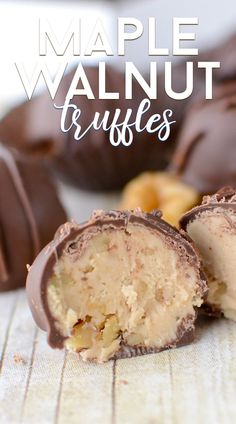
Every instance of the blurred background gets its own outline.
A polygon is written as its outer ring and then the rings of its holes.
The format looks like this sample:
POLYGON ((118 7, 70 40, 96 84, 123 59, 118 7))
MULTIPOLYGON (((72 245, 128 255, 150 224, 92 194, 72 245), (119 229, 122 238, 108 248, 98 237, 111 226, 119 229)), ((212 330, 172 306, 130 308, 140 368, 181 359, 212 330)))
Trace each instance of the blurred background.
MULTIPOLYGON (((0 41, 1 45, 0 112, 0 117, 17 104, 27 99, 22 83, 15 67, 15 62, 23 63, 29 75, 33 72, 35 63, 41 61, 46 62, 49 70, 53 76, 62 60, 68 61, 71 67, 81 60, 90 64, 95 64, 102 57, 73 57, 71 46, 66 53, 65 57, 57 57, 49 47, 47 57, 39 57, 39 18, 46 18, 51 24, 56 34, 64 34, 72 19, 81 18, 82 23, 83 45, 87 42, 97 18, 101 18, 114 51, 116 52, 117 30, 117 16, 135 17, 142 21, 145 29, 142 37, 134 42, 128 43, 125 57, 114 56, 107 58, 103 55, 102 60, 107 60, 118 69, 123 69, 124 61, 131 60, 142 71, 147 70, 151 59, 148 55, 148 40, 147 29, 148 17, 157 17, 157 28, 158 46, 171 48, 172 40, 172 17, 199 17, 199 26, 192 29, 196 32, 196 39, 193 43, 201 52, 211 48, 224 41, 235 31, 236 13, 235 0, 227 0, 223 2, 218 0, 200 0, 196 1, 182 0, 176 2, 172 0, 134 0, 124 1, 120 0, 106 1, 74 1, 70 0, 64 1, 26 1, 0 0, 0 41)), ((61 184, 60 188, 64 202, 69 212, 69 216, 81 220, 85 220, 95 207, 107 209, 116 207, 120 196, 110 193, 106 195, 88 192, 61 184)), ((44 81, 40 79, 35 95, 45 87, 44 81)), ((159 70, 163 65, 166 57, 158 57, 159 70)), ((173 57, 172 60, 182 59, 173 57)))

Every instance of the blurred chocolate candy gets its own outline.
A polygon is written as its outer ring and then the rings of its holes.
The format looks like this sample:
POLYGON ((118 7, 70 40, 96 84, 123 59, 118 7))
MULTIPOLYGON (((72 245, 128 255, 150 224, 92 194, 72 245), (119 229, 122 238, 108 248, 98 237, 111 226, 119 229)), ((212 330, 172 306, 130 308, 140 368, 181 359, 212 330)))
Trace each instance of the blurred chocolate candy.
POLYGON ((217 87, 215 93, 215 100, 201 101, 194 105, 189 112, 178 139, 176 148, 170 168, 181 176, 182 181, 193 186, 199 193, 204 194, 213 193, 224 186, 231 185, 236 186, 236 144, 235 140, 236 128, 236 82, 228 82, 217 87))
POLYGON ((48 242, 52 237, 57 227, 66 220, 66 215, 58 198, 55 187, 48 175, 44 166, 26 161, 19 157, 15 158, 9 150, 0 145, 0 291, 15 289, 21 286, 24 286, 27 272, 26 266, 31 263, 38 253, 48 242))

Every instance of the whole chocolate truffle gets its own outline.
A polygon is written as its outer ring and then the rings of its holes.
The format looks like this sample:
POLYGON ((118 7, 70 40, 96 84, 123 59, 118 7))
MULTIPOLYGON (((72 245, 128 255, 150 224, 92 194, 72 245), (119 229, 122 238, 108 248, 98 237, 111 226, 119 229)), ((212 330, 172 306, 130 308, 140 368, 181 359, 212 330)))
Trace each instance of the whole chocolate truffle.
POLYGON ((195 243, 202 257, 205 271, 208 278, 209 290, 207 300, 204 306, 207 312, 213 315, 218 315, 222 312, 225 317, 236 321, 236 282, 235 278, 236 264, 236 194, 235 189, 229 188, 224 188, 214 195, 205 197, 201 205, 186 213, 181 220, 181 226, 189 235, 195 243))
POLYGON ((27 293, 30 306, 37 324, 48 333, 48 342, 54 348, 66 348, 78 352, 83 360, 94 360, 100 362, 113 358, 125 357, 154 352, 192 342, 197 307, 201 305, 207 290, 205 278, 201 270, 200 261, 192 245, 185 236, 162 220, 158 211, 148 214, 137 210, 120 212, 116 211, 107 212, 99 211, 95 212, 89 221, 82 225, 67 223, 58 230, 53 241, 40 253, 30 269, 27 281, 27 293))
POLYGON ((179 136, 175 153, 174 153, 170 169, 181 176, 182 181, 193 186, 199 193, 204 194, 213 193, 222 187, 228 185, 236 185, 236 144, 235 140, 236 128, 236 83, 231 82, 216 87, 215 94, 215 99, 199 102, 192 107, 187 116, 184 124, 179 136))
POLYGON ((0 145, 0 291, 4 291, 18 288, 25 285, 25 281, 27 273, 26 267, 36 256, 43 247, 48 243, 58 226, 66 221, 66 215, 58 199, 54 185, 48 176, 45 168, 41 165, 27 162, 19 158, 16 159, 10 151, 0 145))

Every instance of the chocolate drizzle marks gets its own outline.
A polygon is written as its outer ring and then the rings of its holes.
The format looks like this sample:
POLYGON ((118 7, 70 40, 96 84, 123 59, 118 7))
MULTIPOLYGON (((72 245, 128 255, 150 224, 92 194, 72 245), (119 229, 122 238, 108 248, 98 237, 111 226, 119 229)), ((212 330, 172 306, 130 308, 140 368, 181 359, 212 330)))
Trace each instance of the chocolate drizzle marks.
MULTIPOLYGON (((0 157, 4 162, 12 179, 16 192, 19 198, 27 220, 31 237, 33 249, 33 258, 39 253, 40 249, 40 241, 39 234, 36 222, 32 208, 26 191, 19 171, 14 157, 12 153, 7 149, 0 144, 0 157)), ((7 273, 2 250, 0 245, 0 270, 3 271, 3 278, 6 278, 7 273)))
POLYGON ((169 167, 170 171, 175 170, 176 167, 178 171, 178 174, 183 172, 188 163, 188 161, 190 157, 193 152, 195 147, 200 141, 204 136, 204 132, 201 132, 195 136, 194 137, 189 139, 187 143, 182 146, 180 144, 179 148, 176 152, 173 163, 171 163, 169 167))
POLYGON ((5 259, 4 251, 2 241, 1 227, 0 229, 0 284, 4 283, 8 280, 9 276, 9 274, 7 266, 5 259))

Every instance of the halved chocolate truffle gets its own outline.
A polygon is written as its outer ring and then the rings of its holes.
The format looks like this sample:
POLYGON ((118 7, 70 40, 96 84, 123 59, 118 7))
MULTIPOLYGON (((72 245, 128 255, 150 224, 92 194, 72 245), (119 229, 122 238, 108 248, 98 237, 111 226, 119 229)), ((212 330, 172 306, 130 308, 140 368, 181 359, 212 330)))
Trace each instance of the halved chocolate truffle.
POLYGON ((236 320, 236 193, 234 189, 228 188, 224 188, 214 195, 205 197, 202 204, 184 215, 181 221, 182 228, 184 228, 195 243, 202 257, 203 261, 204 269, 208 278, 209 286, 209 291, 205 308, 207 312, 213 315, 218 315, 223 313, 226 318, 236 320))
POLYGON ((11 151, 0 145, 0 291, 15 289, 21 286, 24 286, 27 273, 26 267, 36 256, 39 252, 49 241, 58 227, 66 220, 66 215, 57 196, 56 189, 48 175, 46 169, 41 165, 26 161, 19 157, 14 157, 11 151))
POLYGON ((215 88, 215 93, 216 97, 214 100, 202 101, 192 107, 187 116, 177 142, 177 146, 171 164, 170 169, 181 176, 182 181, 193 186, 199 193, 204 194, 214 193, 222 187, 228 185, 236 185, 236 145, 235 141, 236 127, 236 83, 229 82, 215 88))
POLYGON ((53 241, 40 253, 30 269, 27 281, 27 290, 30 307, 37 324, 48 333, 48 343, 55 348, 66 348, 79 353, 83 360, 105 361, 111 358, 125 357, 154 352, 188 343, 193 340, 194 324, 196 316, 196 308, 202 304, 207 288, 204 275, 201 270, 200 261, 192 245, 185 236, 162 220, 158 211, 148 214, 137 210, 133 212, 110 212, 96 211, 88 222, 82 225, 67 223, 58 230, 53 241))

